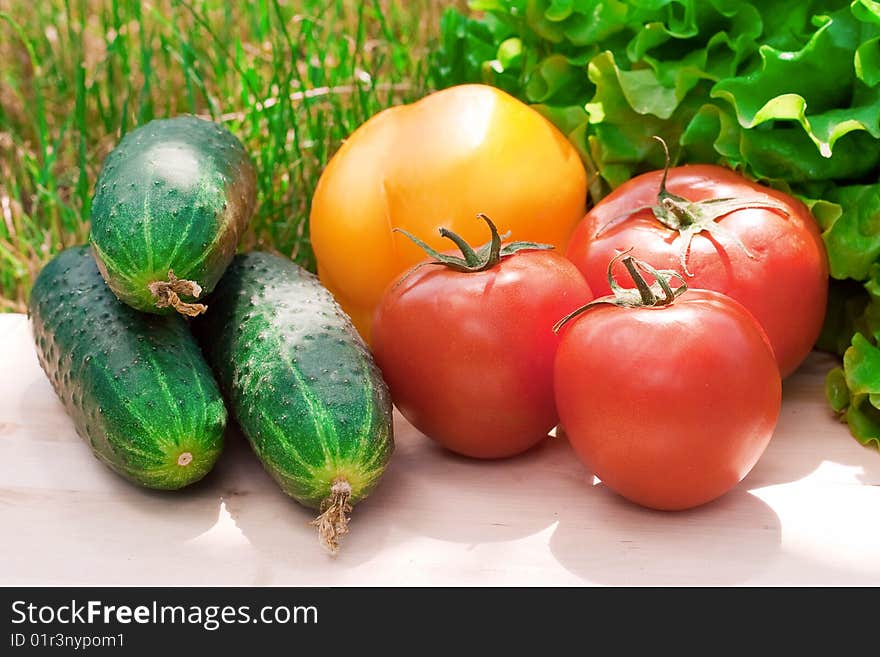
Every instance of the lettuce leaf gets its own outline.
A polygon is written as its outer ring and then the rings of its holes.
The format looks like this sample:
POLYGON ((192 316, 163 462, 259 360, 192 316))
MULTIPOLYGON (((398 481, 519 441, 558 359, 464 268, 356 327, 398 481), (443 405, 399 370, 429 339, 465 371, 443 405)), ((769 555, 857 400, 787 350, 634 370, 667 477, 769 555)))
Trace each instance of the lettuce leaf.
POLYGON ((880 184, 866 185, 834 186, 826 191, 824 200, 836 204, 840 209, 839 216, 825 225, 823 236, 827 246, 831 274, 835 278, 840 279, 851 278, 857 280, 867 280, 880 255, 880 184))
POLYGON ((860 333, 856 333, 843 358, 843 367, 832 370, 826 378, 826 392, 833 409, 841 415, 849 425, 854 437, 864 445, 880 446, 880 349, 876 345, 876 337, 872 342, 860 333))

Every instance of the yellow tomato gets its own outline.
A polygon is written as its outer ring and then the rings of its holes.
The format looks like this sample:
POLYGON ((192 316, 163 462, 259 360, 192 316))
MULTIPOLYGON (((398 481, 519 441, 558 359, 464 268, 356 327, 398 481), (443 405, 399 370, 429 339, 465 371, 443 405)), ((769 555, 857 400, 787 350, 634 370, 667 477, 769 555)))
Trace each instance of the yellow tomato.
POLYGON ((402 234, 391 231, 396 227, 407 230, 437 249, 447 250, 452 244, 438 236, 440 226, 454 231, 476 246, 488 241, 485 223, 476 217, 481 212, 491 217, 501 232, 511 231, 511 238, 554 244, 562 253, 572 231, 585 212, 587 179, 577 151, 553 125, 533 109, 500 90, 485 85, 463 85, 436 92, 411 105, 390 108, 373 117, 354 132, 329 162, 316 187, 310 218, 310 233, 320 278, 352 318, 364 338, 369 340, 373 312, 389 283, 401 273, 426 258, 425 253, 402 234))

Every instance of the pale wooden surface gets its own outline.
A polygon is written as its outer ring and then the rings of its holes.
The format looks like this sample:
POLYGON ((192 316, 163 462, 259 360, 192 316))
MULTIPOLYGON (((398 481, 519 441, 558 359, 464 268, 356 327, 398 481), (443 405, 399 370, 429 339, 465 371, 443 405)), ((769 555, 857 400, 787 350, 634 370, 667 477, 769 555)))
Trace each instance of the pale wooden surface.
POLYGON ((552 439, 521 458, 488 463, 457 458, 439 449, 397 417, 397 452, 375 495, 357 508, 341 554, 333 559, 319 548, 306 512, 278 491, 239 436, 232 435, 215 471, 196 487, 176 493, 145 492, 127 483, 98 463, 74 430, 36 361, 25 316, 0 316, 0 584, 174 585, 179 584, 340 585, 793 584, 880 585, 880 454, 857 444, 831 415, 823 400, 822 381, 831 361, 816 354, 785 386, 782 419, 767 453, 742 485, 717 502, 691 512, 655 513, 627 503, 593 481, 564 441, 552 439))

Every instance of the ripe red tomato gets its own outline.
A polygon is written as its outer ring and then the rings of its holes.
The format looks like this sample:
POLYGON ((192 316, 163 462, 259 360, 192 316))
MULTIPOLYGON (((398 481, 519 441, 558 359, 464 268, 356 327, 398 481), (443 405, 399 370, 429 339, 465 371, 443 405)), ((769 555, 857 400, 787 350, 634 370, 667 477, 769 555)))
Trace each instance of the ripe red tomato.
POLYGON ((459 271, 442 264, 423 265, 397 279, 386 291, 373 317, 372 350, 399 410, 417 429, 452 451, 476 458, 495 458, 511 456, 524 451, 541 441, 558 422, 553 390, 553 362, 558 340, 552 329, 556 321, 593 297, 587 284, 572 263, 554 251, 526 249, 515 252, 482 271, 459 271))
MULTIPOLYGON (((632 255, 657 267, 686 273, 689 287, 715 290, 738 300, 758 319, 770 339, 783 378, 793 372, 811 350, 821 330, 827 302, 828 268, 824 247, 816 222, 803 203, 783 193, 753 183, 734 172, 715 165, 691 165, 669 169, 667 187, 674 204, 693 206, 697 201, 701 213, 717 213, 716 220, 708 222, 705 229, 684 225, 679 229, 664 224, 655 214, 663 171, 653 171, 630 180, 599 202, 576 228, 566 254, 578 266, 597 296, 609 293, 605 266, 618 252, 632 248, 632 255), (727 204, 705 203, 709 199, 729 199, 727 204)), ((676 224, 675 212, 667 212, 671 225, 676 224)))
POLYGON ((743 479, 763 453, 773 433, 781 405, 781 381, 772 351, 762 328, 741 304, 715 291, 688 290, 667 306, 629 307, 606 304, 596 305, 562 328, 555 364, 555 392, 561 423, 578 456, 606 486, 640 505, 663 510, 686 509, 719 497, 743 479))

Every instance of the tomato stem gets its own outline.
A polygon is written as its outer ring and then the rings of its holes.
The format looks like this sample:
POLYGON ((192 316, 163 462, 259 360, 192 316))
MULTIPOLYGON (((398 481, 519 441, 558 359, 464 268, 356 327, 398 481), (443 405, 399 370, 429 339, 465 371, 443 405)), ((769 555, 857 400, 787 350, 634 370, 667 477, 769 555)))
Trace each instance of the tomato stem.
POLYGON ((400 232, 415 243, 435 260, 416 266, 418 267, 427 264, 443 265, 461 273, 470 273, 484 271, 492 268, 503 258, 522 250, 545 250, 554 249, 553 245, 524 241, 517 241, 504 244, 503 240, 510 236, 510 232, 500 235, 495 225, 487 215, 480 213, 476 216, 488 225, 491 235, 490 241, 475 250, 463 237, 442 226, 439 230, 441 237, 451 240, 461 252, 461 257, 439 252, 417 237, 402 228, 393 228, 394 232, 400 232))
POLYGON ((665 140, 656 135, 652 137, 662 145, 665 156, 665 163, 655 205, 638 207, 613 219, 601 227, 597 232, 597 236, 637 213, 650 210, 658 221, 666 227, 679 233, 679 256, 681 269, 687 276, 693 276, 687 264, 693 238, 702 231, 713 237, 732 242, 752 260, 756 257, 734 233, 718 223, 720 219, 736 211, 747 209, 762 209, 774 211, 788 218, 790 214, 788 208, 768 195, 757 194, 748 198, 712 198, 695 202, 669 192, 667 188, 668 175, 671 164, 670 152, 665 140))
POLYGON ((639 272, 634 260, 630 255, 623 259, 623 263, 634 282, 639 293, 643 304, 649 306, 655 305, 657 298, 650 288, 645 279, 639 272))
POLYGON ((616 255, 609 264, 607 274, 612 294, 595 300, 571 312, 556 323, 553 328, 554 333, 558 333, 565 324, 594 307, 605 304, 629 308, 663 307, 670 305, 689 288, 682 275, 673 270, 658 270, 646 262, 636 259, 629 255, 631 248, 616 255), (615 264, 621 260, 636 288, 624 288, 614 279, 612 271, 615 264), (644 273, 656 279, 653 284, 647 284, 644 273), (674 277, 681 283, 674 289, 670 283, 674 277))

